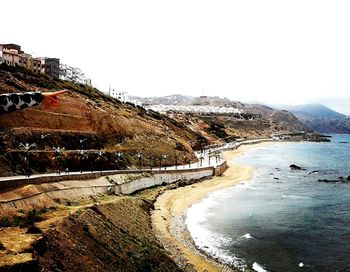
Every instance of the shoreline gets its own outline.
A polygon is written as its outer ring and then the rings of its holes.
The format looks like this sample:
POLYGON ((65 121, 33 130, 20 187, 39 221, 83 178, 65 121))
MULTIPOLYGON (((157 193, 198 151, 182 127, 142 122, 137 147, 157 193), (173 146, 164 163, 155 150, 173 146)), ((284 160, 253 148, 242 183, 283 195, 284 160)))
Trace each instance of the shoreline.
POLYGON ((166 191, 158 197, 154 204, 155 208, 151 216, 153 229, 158 239, 172 258, 180 267, 186 271, 234 271, 233 269, 220 263, 199 250, 195 245, 185 223, 187 208, 200 201, 206 197, 211 192, 215 191, 235 185, 243 181, 248 181, 252 178, 254 171, 254 167, 237 165, 231 162, 233 160, 241 156, 250 150, 259 147, 273 144, 273 142, 263 142, 258 144, 244 145, 240 146, 238 149, 224 152, 224 158, 230 166, 222 176, 216 177, 173 190, 166 191))

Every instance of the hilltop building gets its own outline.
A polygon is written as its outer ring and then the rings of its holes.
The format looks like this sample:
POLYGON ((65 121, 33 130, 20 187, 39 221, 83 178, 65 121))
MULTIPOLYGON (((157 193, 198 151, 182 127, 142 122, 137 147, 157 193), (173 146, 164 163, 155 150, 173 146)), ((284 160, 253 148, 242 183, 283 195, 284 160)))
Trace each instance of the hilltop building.
POLYGON ((31 54, 26 53, 21 50, 21 46, 16 44, 0 44, 0 64, 4 63, 5 64, 11 66, 16 66, 25 68, 35 73, 40 73, 58 79, 66 80, 74 82, 91 86, 91 79, 86 78, 85 74, 83 73, 81 69, 63 64, 60 64, 60 59, 56 58, 45 57, 33 58, 31 54))
POLYGON ((21 46, 16 44, 2 44, 3 47, 9 49, 15 50, 20 54, 25 53, 21 50, 21 46))
POLYGON ((128 93, 124 91, 117 90, 110 87, 109 90, 109 96, 110 96, 124 103, 126 102, 130 102, 129 98, 128 97, 128 93))
POLYGON ((64 80, 71 81, 77 83, 84 84, 90 86, 91 86, 91 79, 87 78, 83 72, 82 71, 82 70, 76 67, 69 66, 66 64, 60 64, 60 68, 59 79, 64 80))
POLYGON ((19 60, 20 58, 18 50, 12 49, 5 47, 3 47, 2 52, 3 63, 4 63, 10 66, 18 66, 19 64, 19 60))
POLYGON ((118 90, 111 88, 109 90, 109 95, 114 98, 120 100, 122 102, 127 102, 129 101, 127 92, 118 90))
POLYGON ((4 63, 3 62, 3 45, 0 44, 0 64, 4 63))
POLYGON ((60 60, 57 58, 45 58, 44 60, 44 64, 45 74, 54 78, 59 79, 60 69, 60 60))

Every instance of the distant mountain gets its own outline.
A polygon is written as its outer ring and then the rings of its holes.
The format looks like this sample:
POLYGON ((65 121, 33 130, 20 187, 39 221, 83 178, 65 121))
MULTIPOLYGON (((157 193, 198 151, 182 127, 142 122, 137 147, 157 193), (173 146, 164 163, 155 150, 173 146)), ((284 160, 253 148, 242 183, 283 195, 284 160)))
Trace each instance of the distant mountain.
POLYGON ((316 132, 325 133, 350 133, 350 118, 345 115, 335 111, 323 105, 319 104, 308 104, 304 105, 299 105, 295 106, 287 105, 274 105, 273 107, 277 109, 285 110, 289 111, 295 115, 301 122, 311 129, 316 132))
POLYGON ((298 105, 294 106, 288 105, 278 105, 277 108, 284 110, 288 110, 296 115, 307 116, 319 118, 334 119, 340 119, 346 117, 346 115, 342 114, 331 109, 323 105, 319 104, 307 104, 305 105, 298 105))

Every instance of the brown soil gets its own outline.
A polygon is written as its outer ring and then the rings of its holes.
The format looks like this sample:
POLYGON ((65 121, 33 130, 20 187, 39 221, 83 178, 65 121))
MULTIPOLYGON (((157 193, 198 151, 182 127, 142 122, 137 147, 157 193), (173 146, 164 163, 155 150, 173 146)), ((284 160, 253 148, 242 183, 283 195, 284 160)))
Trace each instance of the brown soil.
POLYGON ((4 246, 0 253, 0 271, 181 271, 165 252, 163 248, 158 244, 152 229, 150 218, 150 212, 153 208, 151 202, 143 200, 139 197, 102 196, 97 199, 88 199, 75 203, 79 206, 66 207, 61 205, 58 209, 49 211, 43 215, 44 220, 35 224, 45 233, 41 234, 28 234, 26 228, 10 227, 0 229, 0 240, 4 246), (91 200, 104 203, 102 204, 93 204, 91 200))

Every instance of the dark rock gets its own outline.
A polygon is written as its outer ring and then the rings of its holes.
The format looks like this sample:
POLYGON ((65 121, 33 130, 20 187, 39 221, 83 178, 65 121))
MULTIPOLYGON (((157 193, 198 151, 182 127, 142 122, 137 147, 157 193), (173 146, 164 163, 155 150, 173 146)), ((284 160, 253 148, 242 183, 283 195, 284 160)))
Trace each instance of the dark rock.
POLYGON ((279 178, 275 177, 272 179, 279 180, 279 178))
POLYGON ((301 167, 297 165, 293 164, 292 164, 289 166, 291 170, 306 170, 301 167))
POLYGON ((315 171, 311 171, 309 174, 319 173, 319 170, 313 170, 315 171))
POLYGON ((350 176, 348 176, 347 179, 347 181, 350 181, 350 176))
POLYGON ((337 179, 341 180, 345 179, 341 176, 337 179))
POLYGON ((29 226, 26 232, 28 234, 38 234, 42 233, 42 230, 38 227, 34 225, 30 225, 32 226, 29 226))
POLYGON ((339 180, 333 180, 323 179, 319 179, 318 182, 333 183, 339 182, 339 180))

